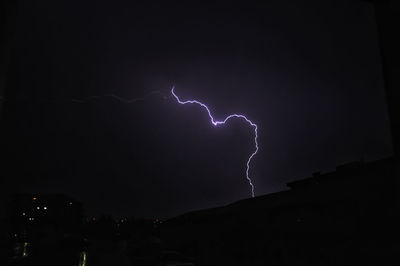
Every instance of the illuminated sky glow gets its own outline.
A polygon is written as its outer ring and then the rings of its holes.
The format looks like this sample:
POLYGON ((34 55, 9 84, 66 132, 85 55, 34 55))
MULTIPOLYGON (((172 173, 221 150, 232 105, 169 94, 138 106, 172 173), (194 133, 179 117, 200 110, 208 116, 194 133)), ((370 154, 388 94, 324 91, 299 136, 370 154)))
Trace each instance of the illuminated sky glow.
POLYGON ((174 91, 175 87, 172 87, 171 92, 172 95, 174 96, 178 103, 183 105, 188 104, 195 104, 199 105, 204 108, 207 112, 210 119, 210 122, 215 126, 224 125, 229 119, 234 118, 239 118, 245 120, 248 124, 254 128, 254 136, 255 150, 251 154, 248 159, 246 165, 246 178, 251 188, 251 196, 254 197, 255 195, 254 191, 255 187, 251 179, 249 174, 251 161, 253 158, 257 153, 259 149, 257 138, 258 138, 258 128, 257 124, 254 123, 244 115, 240 114, 235 114, 235 113, 228 116, 223 120, 219 121, 214 119, 214 118, 208 106, 203 103, 196 100, 189 100, 183 101, 176 95, 174 91))

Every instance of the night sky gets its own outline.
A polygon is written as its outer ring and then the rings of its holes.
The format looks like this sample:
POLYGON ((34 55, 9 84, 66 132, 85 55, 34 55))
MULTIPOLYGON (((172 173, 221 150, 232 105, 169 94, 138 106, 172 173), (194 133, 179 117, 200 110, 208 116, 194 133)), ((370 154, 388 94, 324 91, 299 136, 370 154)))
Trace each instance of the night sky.
POLYGON ((205 101, 219 120, 232 113, 243 113, 258 124, 260 151, 253 161, 250 173, 256 187, 256 196, 285 189, 286 182, 307 177, 316 171, 332 171, 337 165, 356 160, 368 161, 387 157, 392 153, 390 133, 373 9, 368 3, 354 1, 271 1, 258 6, 247 1, 235 6, 228 2, 213 5, 169 2, 140 4, 116 1, 35 1, 19 0, 17 5, 15 36, 10 62, 7 89, 4 96, 5 160, 3 172, 9 191, 65 193, 83 202, 88 214, 144 217, 170 217, 187 211, 217 206, 250 197, 250 188, 245 178, 245 162, 254 148, 252 128, 237 119, 222 127, 216 128, 211 125, 205 111, 197 106, 179 105, 171 98, 165 99, 154 93, 144 100, 129 104, 110 97, 86 98, 112 94, 128 99, 141 97, 157 90, 168 97, 170 88, 175 84, 177 94, 183 99, 195 99, 205 101))

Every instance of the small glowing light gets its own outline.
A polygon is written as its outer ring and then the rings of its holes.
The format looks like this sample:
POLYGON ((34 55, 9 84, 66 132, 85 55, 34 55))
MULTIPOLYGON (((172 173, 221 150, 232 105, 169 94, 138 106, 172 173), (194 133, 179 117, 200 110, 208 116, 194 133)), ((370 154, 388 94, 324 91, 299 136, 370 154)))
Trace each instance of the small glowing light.
POLYGON ((47 209, 46 205, 45 207, 43 207, 44 210, 48 210, 47 209))
POLYGON ((31 198, 35 201, 37 198, 35 197, 31 198))
POLYGON ((69 202, 69 205, 72 205, 72 202, 69 202))
POLYGON ((28 251, 27 250, 29 243, 25 242, 24 241, 23 250, 23 254, 22 255, 23 257, 27 257, 28 255, 28 251))
POLYGON ((27 214, 24 212, 21 214, 24 216, 27 214))
POLYGON ((40 208, 38 205, 37 209, 39 210, 40 208))
POLYGON ((82 253, 81 251, 80 257, 80 261, 79 266, 85 266, 86 264, 86 253, 84 250, 82 253))

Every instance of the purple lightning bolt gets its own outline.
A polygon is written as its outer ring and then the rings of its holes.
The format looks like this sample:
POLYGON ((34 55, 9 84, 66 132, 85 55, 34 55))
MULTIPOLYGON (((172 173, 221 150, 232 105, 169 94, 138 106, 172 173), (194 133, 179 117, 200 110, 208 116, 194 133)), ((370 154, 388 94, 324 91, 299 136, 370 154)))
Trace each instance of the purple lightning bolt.
POLYGON ((246 171, 246 178, 248 181, 251 188, 251 194, 253 198, 254 196, 254 186, 251 179, 249 175, 250 165, 252 159, 257 153, 259 148, 257 139, 258 137, 258 131, 257 133, 258 126, 250 120, 245 116, 240 114, 232 114, 226 117, 224 120, 220 121, 215 120, 211 113, 210 109, 205 104, 200 102, 196 100, 190 100, 184 101, 180 100, 178 96, 174 93, 174 88, 173 86, 170 93, 174 96, 178 103, 183 105, 186 104, 197 104, 204 108, 207 112, 211 122, 214 126, 222 125, 226 123, 229 119, 234 118, 239 118, 243 119, 254 128, 254 132, 255 134, 254 138, 255 148, 254 152, 250 155, 247 161, 246 166, 247 166, 246 171))

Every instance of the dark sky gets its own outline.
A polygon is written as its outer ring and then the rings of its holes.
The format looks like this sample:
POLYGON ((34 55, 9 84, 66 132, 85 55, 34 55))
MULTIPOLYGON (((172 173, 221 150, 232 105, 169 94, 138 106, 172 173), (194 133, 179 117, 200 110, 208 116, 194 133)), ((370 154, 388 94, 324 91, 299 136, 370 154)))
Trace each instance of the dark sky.
POLYGON ((314 171, 332 171, 336 165, 355 160, 369 161, 389 156, 392 150, 373 9, 370 5, 356 1, 271 1, 262 5, 254 5, 247 1, 235 6, 228 2, 213 5, 171 2, 139 4, 116 1, 36 1, 19 0, 17 9, 15 37, 4 112, 7 144, 5 174, 12 191, 49 192, 65 193, 83 201, 89 214, 109 213, 114 215, 170 217, 186 211, 229 203, 250 196, 250 189, 245 178, 245 161, 253 149, 253 130, 241 121, 236 120, 221 128, 211 127, 206 112, 197 106, 181 106, 172 100, 153 95, 140 102, 126 104, 109 97, 95 98, 80 104, 71 100, 106 94, 115 94, 125 98, 137 98, 156 90, 168 94, 172 84, 183 99, 197 99, 206 102, 220 120, 232 112, 245 114, 259 125, 260 152, 254 159, 250 173, 256 187, 256 196, 284 189, 286 182, 307 177, 314 171))

